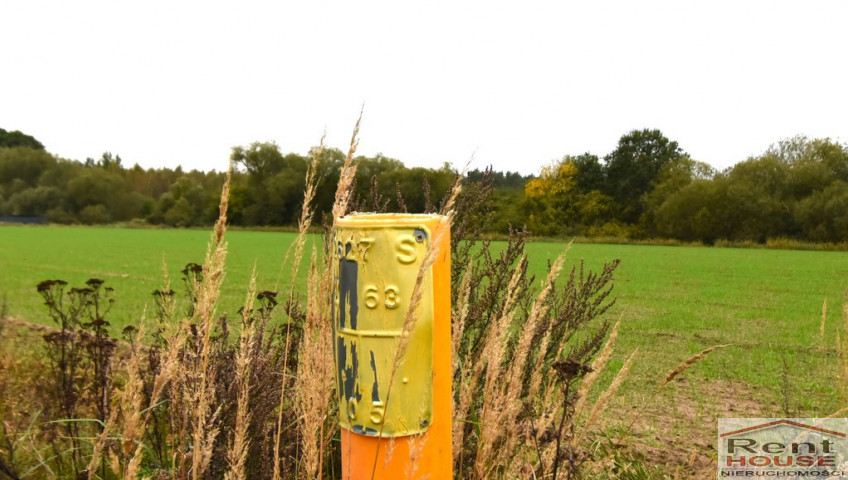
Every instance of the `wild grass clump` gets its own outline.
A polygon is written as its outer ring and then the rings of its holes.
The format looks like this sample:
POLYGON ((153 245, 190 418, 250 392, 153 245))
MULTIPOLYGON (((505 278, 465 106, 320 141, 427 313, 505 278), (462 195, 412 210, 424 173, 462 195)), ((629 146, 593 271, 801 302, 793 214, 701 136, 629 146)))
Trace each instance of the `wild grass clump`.
MULTIPOLYGON (((454 468, 458 478, 480 479, 572 476, 577 473, 586 456, 580 435, 584 436, 594 419, 581 424, 582 406, 588 400, 588 390, 596 377, 588 374, 602 370, 611 353, 615 335, 605 342, 611 327, 601 316, 615 303, 611 297, 613 274, 619 263, 616 259, 605 264, 600 273, 586 272, 581 261, 563 279, 565 252, 549 266, 549 275, 537 285, 537 279, 527 276, 527 260, 524 249, 528 231, 511 231, 505 248, 496 253, 482 236, 491 208, 488 194, 491 190, 490 175, 479 184, 470 186, 459 199, 453 241, 452 275, 454 314, 454 468), (606 354, 592 361, 604 344, 606 354)), ((592 413, 595 419, 603 408, 603 398, 592 413)))

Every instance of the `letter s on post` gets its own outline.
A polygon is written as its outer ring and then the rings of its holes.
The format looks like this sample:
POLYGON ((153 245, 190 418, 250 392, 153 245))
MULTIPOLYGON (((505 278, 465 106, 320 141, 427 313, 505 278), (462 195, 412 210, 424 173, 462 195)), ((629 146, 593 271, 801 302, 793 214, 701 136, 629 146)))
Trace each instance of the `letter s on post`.
POLYGON ((406 265, 413 263, 416 259, 416 244, 415 237, 410 234, 405 234, 403 235, 399 235, 396 240, 396 257, 399 262, 406 265))

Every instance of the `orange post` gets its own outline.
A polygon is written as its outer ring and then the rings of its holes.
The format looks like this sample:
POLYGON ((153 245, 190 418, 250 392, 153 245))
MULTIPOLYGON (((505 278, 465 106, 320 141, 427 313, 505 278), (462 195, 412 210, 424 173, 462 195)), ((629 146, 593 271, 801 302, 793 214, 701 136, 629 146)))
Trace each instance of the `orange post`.
POLYGON ((450 248, 449 225, 438 215, 353 214, 336 220, 333 238, 333 266, 335 285, 333 306, 334 346, 341 432, 342 478, 347 480, 414 479, 448 480, 452 478, 451 425, 452 396, 450 278, 450 248), (418 276, 430 247, 436 252, 435 262, 425 272, 420 289, 421 300, 414 311, 415 323, 406 340, 402 342, 404 324, 418 276), (399 357, 396 353, 403 342, 406 354, 399 357))

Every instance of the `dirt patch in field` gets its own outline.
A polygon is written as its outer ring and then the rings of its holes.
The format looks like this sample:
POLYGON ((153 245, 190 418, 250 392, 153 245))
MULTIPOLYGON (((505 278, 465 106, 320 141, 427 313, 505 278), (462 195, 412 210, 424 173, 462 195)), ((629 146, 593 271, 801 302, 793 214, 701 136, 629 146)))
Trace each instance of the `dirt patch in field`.
POLYGON ((609 413, 606 428, 620 433, 612 440, 622 447, 626 453, 640 459, 647 467, 656 468, 675 479, 695 479, 714 478, 716 474, 717 419, 737 417, 768 417, 779 416, 780 407, 772 401, 773 394, 764 388, 751 386, 738 381, 694 380, 683 377, 656 394, 652 393, 641 399, 622 399, 619 406, 613 408, 609 413))
POLYGON ((21 332, 18 330, 28 331, 42 334, 57 331, 58 331, 58 328, 29 322, 13 318, 0 318, 0 328, 9 328, 10 330, 3 332, 12 334, 21 332))
POLYGON ((32 346, 41 346, 43 343, 43 336, 47 334, 59 331, 59 329, 55 327, 27 322, 22 320, 11 318, 0 318, 0 352, 15 354, 20 350, 25 351, 31 351, 32 346))

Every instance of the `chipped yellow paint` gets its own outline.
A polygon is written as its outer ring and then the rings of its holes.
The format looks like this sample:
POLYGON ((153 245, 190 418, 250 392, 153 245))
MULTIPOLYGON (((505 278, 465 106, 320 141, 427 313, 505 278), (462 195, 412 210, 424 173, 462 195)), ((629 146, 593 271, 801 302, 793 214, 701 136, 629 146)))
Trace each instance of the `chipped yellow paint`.
POLYGON ((392 405, 386 405, 390 380, 403 327, 418 273, 430 241, 431 233, 427 225, 406 221, 386 224, 387 217, 380 215, 357 215, 348 217, 337 223, 334 236, 334 318, 340 421, 342 427, 362 435, 389 437, 417 434, 427 430, 432 420, 433 334, 433 295, 432 272, 427 272, 422 288, 422 297, 415 313, 417 320, 411 333, 406 354, 397 367, 391 393, 392 405))

